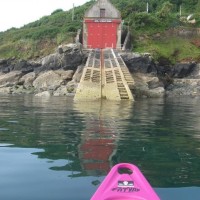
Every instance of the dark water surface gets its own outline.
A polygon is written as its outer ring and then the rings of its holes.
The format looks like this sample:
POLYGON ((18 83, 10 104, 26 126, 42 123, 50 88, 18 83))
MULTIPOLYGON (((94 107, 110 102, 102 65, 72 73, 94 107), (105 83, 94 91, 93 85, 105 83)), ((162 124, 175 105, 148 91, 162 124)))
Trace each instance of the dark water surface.
POLYGON ((136 164, 147 178, 162 200, 200 200, 200 99, 164 99, 139 100, 135 102, 88 102, 74 103, 72 99, 62 97, 40 98, 29 96, 0 96, 0 200, 89 200, 101 181, 112 166, 117 163, 124 162, 130 162, 136 164))

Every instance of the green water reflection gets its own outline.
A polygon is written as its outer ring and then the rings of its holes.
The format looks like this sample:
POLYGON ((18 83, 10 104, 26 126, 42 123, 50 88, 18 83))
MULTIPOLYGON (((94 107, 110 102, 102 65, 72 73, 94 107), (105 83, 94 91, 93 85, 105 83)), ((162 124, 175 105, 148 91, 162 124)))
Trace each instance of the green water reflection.
MULTIPOLYGON (((17 180, 25 183, 24 179, 27 180, 35 179, 26 185, 27 190, 35 187, 35 190, 39 190, 40 183, 44 182, 42 186, 43 190, 42 197, 38 197, 36 193, 32 193, 31 199, 56 199, 53 195, 47 195, 46 191, 50 190, 59 193, 57 199, 77 199, 75 200, 89 199, 104 176, 114 164, 121 162, 130 162, 138 165, 163 200, 180 198, 184 200, 188 199, 186 193, 193 196, 193 200, 198 200, 200 195, 200 172, 199 168, 200 164, 200 111, 198 108, 200 104, 199 99, 166 99, 141 100, 134 102, 111 102, 107 101, 97 102, 73 102, 71 98, 58 97, 42 99, 30 96, 1 96, 0 101, 0 162, 4 163, 0 168, 0 176, 6 173, 9 175, 0 180, 0 186, 5 185, 10 189, 15 187, 10 173, 15 176, 17 180), (81 190, 87 191, 84 197, 76 192, 70 195, 70 191, 74 191, 81 190), (15 162, 18 167, 14 170, 15 162), (19 171, 22 165, 24 170, 19 171), (38 170, 33 170, 36 165, 38 170), (7 168, 10 162, 11 167, 7 168), (37 179, 37 176, 42 177, 37 179), (14 163, 13 158, 16 159, 14 163)), ((0 192, 0 199, 9 200, 15 199, 4 192, 0 192)), ((13 191, 14 194, 21 196, 21 199, 27 199, 27 195, 22 195, 22 188, 19 187, 17 191, 13 191)))

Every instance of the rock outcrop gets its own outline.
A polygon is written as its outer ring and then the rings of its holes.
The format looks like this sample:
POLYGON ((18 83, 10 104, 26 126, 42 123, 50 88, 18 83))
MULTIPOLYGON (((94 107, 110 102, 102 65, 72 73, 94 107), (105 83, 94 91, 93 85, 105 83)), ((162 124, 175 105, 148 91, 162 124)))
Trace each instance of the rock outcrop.
POLYGON ((135 81, 135 86, 134 84, 133 92, 136 97, 162 97, 167 96, 165 97, 178 96, 200 96, 200 64, 192 62, 178 63, 174 65, 170 65, 170 63, 166 60, 161 60, 156 64, 149 54, 141 54, 130 53, 122 55, 124 60, 128 67, 135 81))
POLYGON ((0 79, 0 85, 1 89, 3 87, 10 87, 18 84, 20 78, 22 77, 23 73, 20 71, 12 71, 12 72, 4 74, 5 73, 1 74, 0 79))
POLYGON ((131 53, 122 53, 121 55, 124 61, 128 67, 130 72, 133 73, 157 73, 156 66, 156 65, 153 60, 150 54, 145 53, 147 54, 131 53))
POLYGON ((79 67, 84 61, 85 57, 80 46, 81 45, 71 44, 59 46, 55 53, 36 61, 30 61, 11 59, 0 59, 0 93, 13 94, 29 93, 33 93, 39 96, 45 96, 54 95, 58 96, 63 95, 70 95, 74 92, 74 88, 77 87, 77 81, 80 79, 81 67, 79 67), (75 74, 73 79, 74 72, 75 74), (77 67, 78 69, 76 73, 77 67))
POLYGON ((164 85, 162 81, 158 78, 157 69, 157 67, 150 54, 127 53, 126 53, 121 55, 123 56, 122 57, 133 77, 135 83, 132 89, 133 93, 135 97, 155 98, 164 97, 165 93, 164 85))
MULTIPOLYGON (((196 96, 200 96, 200 64, 190 63, 186 63, 183 65, 180 66, 184 66, 184 70, 178 75, 180 76, 175 76, 171 78, 172 82, 166 88, 166 95, 171 97, 178 96, 192 96, 192 97, 196 96), (182 76, 182 72, 184 71, 184 76, 182 76), (186 69, 185 71, 185 66, 187 66, 186 69)), ((179 67, 178 69, 180 69, 179 67)))
POLYGON ((36 73, 35 72, 31 72, 27 74, 26 74, 20 78, 18 84, 20 85, 24 85, 22 86, 26 89, 30 89, 29 88, 33 87, 33 82, 36 78, 36 73))
POLYGON ((83 59, 83 55, 82 50, 81 50, 79 45, 73 44, 69 44, 67 45, 59 46, 55 53, 48 56, 42 59, 42 66, 40 69, 41 71, 54 70, 60 69, 69 70, 76 70, 77 66, 78 66, 82 63, 83 59))

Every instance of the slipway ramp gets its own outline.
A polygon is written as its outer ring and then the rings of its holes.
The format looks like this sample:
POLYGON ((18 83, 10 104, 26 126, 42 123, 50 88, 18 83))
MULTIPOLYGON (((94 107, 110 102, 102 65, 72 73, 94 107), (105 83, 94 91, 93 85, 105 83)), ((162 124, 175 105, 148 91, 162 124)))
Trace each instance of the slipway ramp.
POLYGON ((74 100, 96 100, 100 99, 115 100, 134 100, 134 99, 129 87, 130 86, 134 85, 134 81, 127 67, 117 50, 111 49, 102 49, 104 50, 96 49, 90 50, 87 62, 84 68, 82 76, 75 95, 74 100))

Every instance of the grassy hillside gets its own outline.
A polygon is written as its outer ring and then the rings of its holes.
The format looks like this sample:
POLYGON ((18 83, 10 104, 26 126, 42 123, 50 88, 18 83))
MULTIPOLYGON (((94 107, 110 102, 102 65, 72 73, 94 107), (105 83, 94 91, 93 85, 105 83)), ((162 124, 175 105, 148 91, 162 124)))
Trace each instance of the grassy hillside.
POLYGON ((29 59, 31 58, 35 58, 39 56, 47 55, 53 51, 55 47, 62 43, 73 42, 73 39, 76 34, 77 30, 82 26, 83 13, 91 6, 92 2, 89 2, 82 6, 76 7, 74 21, 72 21, 72 10, 66 11, 60 9, 54 10, 50 16, 44 16, 40 19, 34 22, 30 23, 19 29, 13 28, 10 29, 5 32, 0 32, 0 58, 7 58, 12 57, 29 59))
MULTIPOLYGON (((182 27, 191 27, 193 28, 200 27, 200 0, 192 0, 188 1, 184 0, 149 0, 144 1, 138 0, 109 0, 121 11, 124 22, 124 28, 129 28, 134 36, 133 45, 133 51, 146 52, 150 52, 158 59, 161 57, 167 57, 172 62, 189 58, 195 60, 199 59, 200 50, 192 41, 199 38, 178 38, 164 34, 167 30, 182 27), (180 5, 181 7, 181 12, 182 16, 187 16, 192 13, 193 13, 197 23, 192 25, 180 20, 179 12, 180 14, 180 5), (149 13, 146 13, 146 2, 149 1, 149 13), (160 37, 155 37, 158 33, 160 37)), ((73 22, 72 19, 72 10, 64 11, 59 9, 54 11, 50 16, 45 16, 34 22, 30 23, 19 29, 13 28, 4 32, 0 32, 0 58, 7 58, 12 57, 28 59, 32 59, 46 55, 54 51, 55 47, 62 43, 73 42, 73 39, 78 29, 82 27, 82 22, 84 13, 95 1, 90 1, 83 5, 75 8, 75 17, 73 22)))
POLYGON ((199 36, 195 35, 191 36, 191 35, 184 37, 177 36, 171 32, 171 34, 168 34, 169 30, 187 29, 190 30, 197 28, 200 28, 200 0, 193 0, 189 1, 183 0, 172 0, 168 1, 164 0, 149 0, 144 1, 138 0, 133 1, 125 0, 124 1, 118 0, 111 0, 122 13, 122 17, 125 21, 125 25, 129 27, 134 37, 133 46, 133 51, 142 52, 148 52, 152 54, 156 60, 163 59, 163 58, 173 64, 176 62, 187 61, 200 61, 200 41, 199 36), (194 14, 192 19, 196 20, 195 24, 188 23, 186 19, 190 14, 194 14), (146 12, 147 1, 149 2, 149 13, 146 12), (181 17, 180 14, 180 8, 181 10, 181 17))

